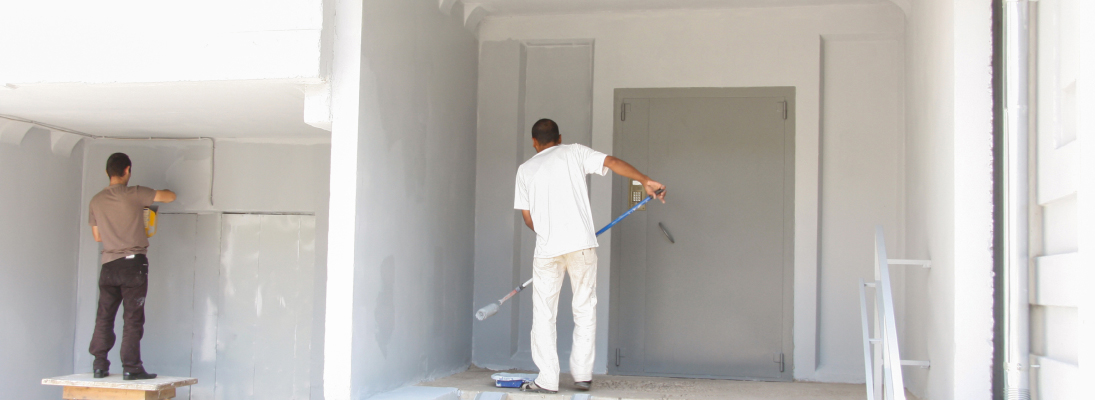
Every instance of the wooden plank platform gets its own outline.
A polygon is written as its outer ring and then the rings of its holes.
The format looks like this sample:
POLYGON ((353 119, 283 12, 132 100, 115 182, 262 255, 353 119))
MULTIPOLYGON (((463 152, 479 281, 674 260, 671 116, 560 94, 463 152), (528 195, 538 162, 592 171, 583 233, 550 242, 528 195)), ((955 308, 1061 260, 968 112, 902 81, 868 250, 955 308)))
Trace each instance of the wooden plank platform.
POLYGON ((42 385, 48 385, 63 386, 62 398, 66 400, 166 400, 176 397, 176 388, 197 384, 197 378, 182 377, 168 377, 164 376, 146 380, 123 380, 120 373, 111 375, 105 378, 95 379, 92 374, 79 374, 42 379, 42 385))

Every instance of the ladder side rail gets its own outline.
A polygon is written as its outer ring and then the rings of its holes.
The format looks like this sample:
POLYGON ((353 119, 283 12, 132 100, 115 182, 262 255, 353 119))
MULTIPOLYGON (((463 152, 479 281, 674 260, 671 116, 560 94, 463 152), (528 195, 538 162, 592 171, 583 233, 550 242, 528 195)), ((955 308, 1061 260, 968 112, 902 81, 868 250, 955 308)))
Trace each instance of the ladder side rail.
POLYGON ((887 394, 894 400, 905 400, 905 397, 900 354, 896 328, 896 322, 890 276, 885 245, 883 228, 879 225, 876 229, 876 267, 881 278, 875 290, 879 293, 882 304, 883 330, 883 345, 885 369, 889 372, 887 378, 887 394))
POLYGON ((869 317, 867 312, 865 288, 866 284, 862 278, 859 278, 859 290, 861 321, 861 326, 863 337, 863 344, 866 388, 867 394, 867 400, 875 400, 875 387, 873 369, 871 346, 872 343, 870 334, 868 321, 869 317))

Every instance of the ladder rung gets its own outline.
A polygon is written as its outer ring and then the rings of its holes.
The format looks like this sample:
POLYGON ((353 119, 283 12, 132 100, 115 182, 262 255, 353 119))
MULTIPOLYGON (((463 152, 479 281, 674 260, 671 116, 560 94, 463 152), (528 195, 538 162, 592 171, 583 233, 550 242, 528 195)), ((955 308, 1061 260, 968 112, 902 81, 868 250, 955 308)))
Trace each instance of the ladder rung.
POLYGON ((931 260, 925 260, 903 259, 887 259, 887 264, 892 265, 918 265, 924 268, 930 268, 931 264, 931 260))
POLYGON ((901 366, 913 366, 923 368, 930 368, 930 362, 921 360, 901 360, 901 366))

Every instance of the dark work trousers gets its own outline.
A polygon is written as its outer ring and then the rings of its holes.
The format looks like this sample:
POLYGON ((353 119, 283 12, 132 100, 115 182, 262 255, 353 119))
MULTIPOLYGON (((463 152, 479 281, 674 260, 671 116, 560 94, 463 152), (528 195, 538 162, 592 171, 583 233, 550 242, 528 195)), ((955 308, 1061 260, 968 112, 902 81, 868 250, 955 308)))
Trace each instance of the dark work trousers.
POLYGON ((95 327, 89 351, 95 358, 93 365, 94 369, 109 370, 108 353, 115 343, 116 337, 114 331, 115 319, 120 305, 124 305, 123 317, 124 325, 120 350, 120 354, 124 372, 145 372, 140 354, 140 341, 143 335, 143 327, 145 320, 144 309, 147 286, 148 261, 146 255, 138 254, 130 258, 121 258, 102 265, 99 280, 99 299, 95 327))

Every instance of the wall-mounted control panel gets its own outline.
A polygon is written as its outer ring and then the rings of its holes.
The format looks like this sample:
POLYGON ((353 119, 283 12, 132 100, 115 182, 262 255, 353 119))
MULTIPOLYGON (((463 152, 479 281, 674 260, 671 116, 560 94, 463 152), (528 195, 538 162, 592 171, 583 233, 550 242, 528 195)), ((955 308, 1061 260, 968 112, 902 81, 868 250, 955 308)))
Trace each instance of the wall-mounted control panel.
MULTIPOLYGON (((629 208, 634 206, 640 202, 646 197, 646 193, 644 187, 640 182, 636 180, 632 180, 629 186, 629 208)), ((636 210, 645 210, 646 205, 644 205, 636 210)))

